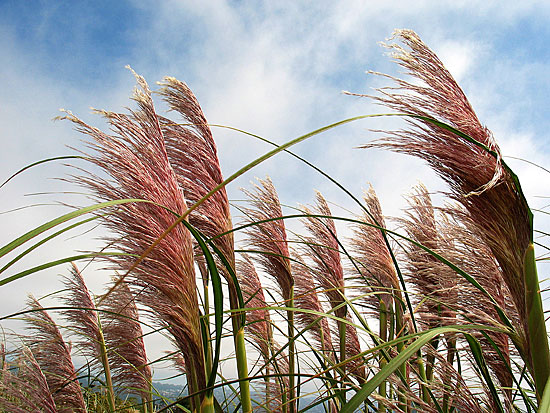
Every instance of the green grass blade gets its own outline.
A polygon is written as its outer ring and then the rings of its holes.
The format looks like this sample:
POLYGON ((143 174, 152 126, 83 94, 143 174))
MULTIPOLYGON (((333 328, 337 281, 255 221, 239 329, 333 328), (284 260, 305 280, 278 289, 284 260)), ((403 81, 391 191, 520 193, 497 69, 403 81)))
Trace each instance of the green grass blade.
POLYGON ((84 159, 84 157, 76 155, 69 155, 65 156, 61 156, 50 158, 45 159, 37 161, 22 168, 16 172, 4 181, 0 186, 0 188, 1 188, 14 178, 23 172, 35 166, 49 162, 58 160, 71 159, 84 159))
POLYGON ((547 382, 543 393, 538 412, 541 413, 549 412, 550 410, 550 380, 547 382))
POLYGON ((525 293, 528 316, 527 323, 528 321, 529 342, 537 399, 540 400, 546 387, 550 373, 550 353, 545 322, 545 318, 539 284, 535 258, 534 244, 529 244, 524 259, 525 293))
POLYGON ((441 327, 421 333, 415 341, 394 357, 371 379, 366 382, 360 389, 341 409, 341 413, 351 413, 355 411, 385 380, 418 351, 435 337, 446 332, 456 332, 461 331, 456 328, 445 327, 441 327))
POLYGON ((43 233, 56 226, 85 214, 89 213, 109 207, 134 202, 151 202, 143 199, 123 199, 121 200, 117 200, 99 203, 73 211, 47 222, 24 234, 0 248, 0 258, 4 256, 16 248, 33 238, 43 233))
POLYGON ((9 262, 5 266, 0 269, 0 273, 2 273, 18 261, 40 246, 44 244, 50 240, 74 228, 92 221, 98 218, 98 215, 78 222, 71 225, 56 232, 41 240, 27 249, 9 262))
POLYGON ((495 385, 492 378, 485 361, 481 347, 479 343, 472 335, 464 333, 463 334, 467 341, 470 347, 471 353, 475 360, 478 368, 489 389, 497 408, 498 408, 498 412, 504 413, 504 409, 501 403, 500 398, 495 385))
POLYGON ((45 263, 28 269, 17 273, 13 275, 0 280, 0 286, 2 286, 21 278, 40 271, 57 266, 63 264, 81 260, 86 259, 95 258, 99 256, 106 256, 121 255, 121 254, 112 252, 106 253, 99 253, 90 253, 71 256, 56 260, 45 263))
MULTIPOLYGON (((223 294, 221 278, 216 266, 214 259, 200 233, 186 221, 182 222, 191 233, 196 240, 203 253, 207 265, 210 273, 210 277, 213 286, 215 321, 215 336, 216 342, 213 362, 212 363, 212 369, 208 377, 207 387, 211 388, 214 385, 217 373, 220 357, 222 333, 223 319, 223 294)), ((207 397, 212 394, 213 389, 209 389, 207 392, 207 397)))

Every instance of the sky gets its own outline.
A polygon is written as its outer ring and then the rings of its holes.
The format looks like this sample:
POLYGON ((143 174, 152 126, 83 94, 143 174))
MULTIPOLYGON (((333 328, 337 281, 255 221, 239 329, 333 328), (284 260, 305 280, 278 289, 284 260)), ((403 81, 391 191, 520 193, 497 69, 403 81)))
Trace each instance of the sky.
MULTIPOLYGON (((185 81, 196 95, 209 122, 235 127, 281 143, 316 129, 353 116, 386 112, 363 98, 347 96, 342 91, 369 93, 388 82, 365 72, 369 70, 398 75, 399 70, 379 44, 397 28, 413 29, 434 50, 463 88, 483 124, 492 130, 506 159, 519 176, 532 208, 544 210, 548 202, 548 171, 513 158, 523 158, 550 170, 548 98, 550 94, 549 5, 548 1, 414 1, 291 1, 99 1, 89 2, 0 0, 0 76, 2 83, 0 90, 0 182, 23 167, 44 158, 75 154, 74 149, 82 148, 81 138, 68 122, 52 122, 61 107, 70 110, 90 124, 105 127, 89 107, 121 111, 128 106, 135 81, 126 64, 145 77, 152 88, 167 75, 185 81)), ((385 215, 398 216, 406 205, 404 197, 420 180, 435 192, 446 189, 441 182, 422 162, 402 155, 355 148, 376 138, 370 129, 400 127, 399 119, 365 119, 316 136, 293 149, 343 184, 358 197, 370 182, 378 193, 385 215)), ((83 206, 90 202, 65 180, 72 171, 59 161, 31 168, 0 188, 0 241, 2 245, 46 221, 69 210, 58 202, 83 206)), ((313 202, 315 189, 321 191, 332 204, 334 213, 358 212, 352 201, 322 176, 282 153, 247 173, 227 188, 231 200, 243 199, 241 190, 257 177, 271 176, 283 204, 294 206, 313 202)), ((0 287, 0 318, 22 309, 28 292, 40 297, 61 289, 60 277, 69 270, 59 266, 0 287)), ((213 128, 225 177, 272 148, 246 135, 219 128, 213 128)), ((43 246, 0 276, 4 277, 23 269, 99 246, 98 233, 80 231, 43 246)), ((86 270, 86 279, 94 293, 101 294, 103 279, 86 270)), ((543 212, 535 214, 536 227, 548 232, 549 221, 543 212)), ((2 328, 18 330, 18 323, 1 321, 2 328)), ((165 108, 157 97, 157 108, 162 114, 165 108)), ((540 277, 546 278, 547 267, 542 266, 540 277)))

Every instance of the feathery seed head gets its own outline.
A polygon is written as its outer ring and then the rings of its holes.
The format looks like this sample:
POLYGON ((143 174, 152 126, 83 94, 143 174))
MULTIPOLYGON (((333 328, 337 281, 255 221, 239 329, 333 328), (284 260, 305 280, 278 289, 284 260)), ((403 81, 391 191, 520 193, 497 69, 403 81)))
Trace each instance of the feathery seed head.
MULTIPOLYGON (((331 212, 327 202, 320 192, 316 192, 317 205, 313 210, 306 207, 302 208, 306 214, 324 216, 322 217, 316 217, 312 216, 301 219, 304 225, 312 236, 306 238, 307 245, 303 246, 303 251, 308 258, 313 262, 313 275, 320 287, 322 287, 333 308, 344 302, 344 298, 342 297, 344 285, 344 273, 340 257, 340 248, 337 237, 336 227, 334 221, 331 217, 331 212)), ((340 309, 337 313, 338 316, 342 316, 346 309, 340 309)))
POLYGON ((416 156, 426 161, 450 186, 451 196, 466 208, 502 269, 503 276, 522 319, 526 324, 526 310, 523 275, 523 258, 531 236, 531 222, 528 207, 513 176, 502 164, 500 151, 490 131, 480 123, 465 95, 452 76, 433 52, 411 30, 397 30, 394 36, 401 39, 408 49, 394 44, 386 46, 394 51, 393 58, 412 76, 421 81, 419 84, 387 76, 396 83, 396 87, 379 89, 381 96, 374 97, 375 101, 402 113, 426 117, 448 124, 482 144, 485 148, 467 140, 444 128, 423 119, 408 119, 411 129, 389 132, 387 138, 369 144, 364 147, 380 147, 416 156))
MULTIPOLYGON (((361 289, 363 293, 378 293, 375 295, 369 294, 365 300, 375 313, 379 313, 380 299, 384 301, 386 308, 391 308, 393 301, 393 295, 399 296, 400 285, 393 261, 381 231, 377 228, 358 224, 353 227, 354 234, 351 240, 352 250, 362 274, 355 281, 367 286, 361 289)), ((369 189, 365 191, 364 198, 365 204, 370 215, 365 212, 360 219, 366 223, 386 228, 385 219, 378 198, 373 188, 369 184, 369 189)))
MULTIPOLYGON (((173 111, 177 111, 187 124, 182 125, 165 118, 159 118, 165 140, 169 158, 178 180, 186 198, 190 203, 195 203, 210 191, 223 182, 223 178, 217 153, 217 149, 209 125, 195 96, 186 84, 174 78, 166 77, 162 83, 160 93, 173 111)), ((214 194, 190 214, 189 221, 194 226, 210 238, 214 237, 232 229, 230 210, 226 191, 223 187, 214 194)), ((230 263, 234 264, 234 258, 233 233, 216 238, 215 242, 230 263)), ((225 273, 228 282, 232 285, 232 281, 225 273)))
POLYGON ((260 280, 254 266, 253 262, 247 254, 242 254, 242 260, 237 261, 237 274, 246 308, 253 310, 247 310, 246 315, 247 324, 244 326, 246 330, 266 361, 270 359, 270 343, 272 342, 269 310, 266 309, 267 305, 260 280))
POLYGON ((129 286, 126 282, 120 282, 105 299, 101 304, 103 324, 102 324, 106 345, 109 351, 110 366, 114 383, 139 392, 141 397, 146 400, 150 397, 152 373, 147 361, 142 329, 139 320, 138 310, 132 293, 129 286))
POLYGON ((139 88, 134 93, 133 99, 138 103, 138 110, 130 111, 129 115, 105 111, 101 112, 110 124, 113 134, 109 135, 86 124, 74 116, 66 116, 77 125, 78 130, 89 136, 88 146, 92 152, 87 158, 102 170, 109 178, 91 175, 78 177, 78 181, 93 192, 98 199, 106 201, 120 199, 136 198, 150 201, 124 204, 112 209, 110 214, 102 216, 103 223, 115 236, 117 250, 125 254, 111 258, 116 269, 125 273, 132 268, 126 280, 141 291, 137 299, 151 309, 161 323, 168 328, 186 359, 186 364, 196 375, 200 388, 206 384, 202 340, 199 322, 199 311, 194 270, 191 236, 183 225, 178 225, 158 243, 157 239, 175 222, 176 218, 187 210, 187 205, 167 152, 165 122, 155 112, 150 90, 142 77, 136 75, 139 88), (134 256, 139 256, 157 241, 157 244, 136 267, 134 256))
MULTIPOLYGON (((448 324, 454 324, 456 316, 453 309, 456 305, 456 289, 457 277, 454 271, 417 245, 410 243, 405 250, 407 261, 408 278, 418 292, 417 302, 421 304, 420 317, 429 328, 448 324)), ((410 209, 406 211, 406 218, 398 219, 410 239, 437 253, 447 255, 446 249, 442 246, 443 240, 440 234, 429 192, 424 185, 419 184, 409 198, 410 209)))
POLYGON ((248 237, 247 241, 250 246, 259 252, 255 257, 267 274, 275 280, 280 289, 280 293, 285 300, 289 300, 294 281, 291 270, 287 237, 284 220, 280 219, 283 215, 278 196, 271 180, 268 176, 265 180, 258 180, 260 185, 255 185, 255 192, 242 190, 248 197, 253 208, 244 209, 246 223, 254 223, 271 219, 271 221, 259 223, 247 228, 246 233, 248 237))
MULTIPOLYGON (((294 291, 295 295, 295 306, 300 309, 314 311, 320 313, 324 313, 323 306, 319 299, 312 274, 306 264, 300 258, 297 253, 293 254, 296 263, 293 266, 293 272, 295 283, 294 291)), ((298 326, 302 328, 310 327, 308 331, 312 336, 319 349, 329 354, 331 358, 334 358, 332 343, 330 326, 328 320, 324 317, 319 320, 319 315, 312 314, 299 311, 295 313, 295 319, 298 326)))
POLYGON ((38 411, 45 413, 56 413, 68 410, 58 410, 50 390, 45 376, 29 348, 23 347, 19 352, 17 360, 13 364, 13 369, 8 369, 7 362, 0 372, 0 410, 12 413, 24 413, 38 411))
POLYGON ((71 262, 70 276, 64 276, 63 283, 68 292, 62 297, 62 302, 69 308, 62 313, 68 324, 72 327, 72 333, 77 339, 77 346, 84 356, 90 360, 92 366, 98 368, 101 362, 101 334, 98 317, 98 313, 95 305, 81 273, 75 264, 71 262))
MULTIPOLYGON (((33 357, 43 374, 52 397, 59 412, 85 412, 86 408, 81 389, 70 354, 70 348, 65 342, 57 326, 53 320, 34 297, 30 296, 28 303, 33 312, 26 316, 27 328, 33 332, 26 340, 33 357)), ((41 378, 37 377, 39 383, 41 378)))

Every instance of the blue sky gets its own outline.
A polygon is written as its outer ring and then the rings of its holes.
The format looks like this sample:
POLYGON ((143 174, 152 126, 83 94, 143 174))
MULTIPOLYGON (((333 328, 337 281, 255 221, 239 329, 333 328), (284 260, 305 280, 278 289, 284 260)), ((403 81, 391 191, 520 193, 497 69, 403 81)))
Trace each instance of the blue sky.
MULTIPOLYGON (((51 122, 61 108, 69 109, 92 124, 103 125, 88 107, 104 108, 119 111, 132 104, 128 99, 135 84, 131 73, 123 67, 128 64, 147 79, 151 86, 168 74, 186 82, 197 96, 209 121, 241 128, 281 143, 317 128, 348 117, 382 111, 365 100, 343 95, 342 90, 369 94, 372 87, 387 84, 364 71, 373 70, 395 74, 399 72, 377 43, 389 37, 395 28, 413 28, 439 56, 462 85, 483 123, 492 129, 505 155, 524 158, 548 168, 550 118, 547 105, 550 94, 550 26, 550 5, 545 1, 419 1, 413 2, 377 1, 254 2, 250 1, 109 1, 82 2, 48 1, 29 2, 1 0, 0 5, 0 53, 2 57, 0 97, 1 180, 23 166, 40 159, 73 153, 65 146, 80 147, 79 137, 67 122, 51 122)), ((405 205, 402 197, 421 179, 432 191, 444 189, 434 174, 414 159, 378 151, 357 150, 353 148, 374 138, 368 128, 399 127, 399 120, 366 120, 316 137, 295 149, 358 194, 370 181, 378 192, 385 213, 396 216, 405 205)), ((282 154, 252 171, 229 188, 231 198, 242 199, 239 187, 269 173, 279 191, 283 204, 311 203, 314 189, 321 190, 330 201, 349 209, 353 204, 323 178, 282 154)), ((33 169, 0 189, 1 211, 60 200, 81 205, 87 201, 75 195, 28 195, 33 193, 75 191, 70 185, 56 179, 70 172, 59 163, 33 169)), ((235 132, 215 129, 221 161, 226 176, 270 148, 235 132)), ((67 210, 61 207, 46 205, 0 215, 0 243, 5 243, 43 221, 67 210)), ((41 296, 59 287, 57 275, 66 270, 61 267, 9 285, 11 294, 0 303, 0 315, 20 309, 27 291, 41 296)), ((511 166, 516 169, 534 208, 546 206, 545 200, 534 196, 548 196, 548 175, 535 167, 510 159, 511 166)), ((90 249, 94 239, 84 236, 66 239, 36 252, 25 265, 34 265, 45 257, 52 259, 69 254, 72 249, 90 249)), ((90 275, 89 283, 101 293, 101 283, 90 275)), ((537 222, 548 230, 547 220, 541 214, 537 222)))

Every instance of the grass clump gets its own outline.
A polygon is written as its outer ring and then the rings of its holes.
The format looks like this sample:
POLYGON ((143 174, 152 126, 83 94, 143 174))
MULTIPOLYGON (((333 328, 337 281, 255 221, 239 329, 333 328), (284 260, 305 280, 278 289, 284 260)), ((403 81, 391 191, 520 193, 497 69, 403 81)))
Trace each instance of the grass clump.
MULTIPOLYGON (((394 59, 415 79, 409 81, 386 76, 395 84, 370 97, 395 111, 407 121, 406 129, 384 132, 382 139, 364 145, 413 155, 426 161, 448 184, 447 202, 441 206, 433 205, 429 190, 421 184, 412 190, 404 216, 393 220, 399 229, 390 230, 373 187, 368 188, 362 201, 318 168, 312 166, 352 197, 360 209, 356 216, 334 216, 325 197, 317 191, 314 206, 299 206, 288 215, 269 176, 245 192, 248 204, 236 207, 245 217, 235 226, 225 187, 254 166, 304 140, 342 124, 378 115, 364 115, 331 124, 279 146, 223 179, 212 132, 195 96, 184 83, 166 77, 159 94, 181 118, 179 123, 157 114, 148 84, 136 73, 138 87, 132 96, 138 107, 126 114, 99 110, 111 127, 109 134, 89 125, 70 113, 64 115, 86 136, 87 148, 81 157, 100 171, 81 168, 73 179, 91 195, 95 203, 40 226, 0 249, 0 259, 30 242, 30 246, 1 269, 3 273, 53 236, 35 242, 35 237, 88 213, 108 231, 104 251, 63 258, 2 278, 1 286, 43 269, 81 259, 102 259, 116 276, 104 296, 92 297, 75 263, 65 281, 67 291, 58 310, 67 324, 60 329, 37 300, 31 299, 26 317, 34 336, 12 356, 3 346, 0 376, 0 408, 23 412, 31 401, 43 411, 162 411, 177 409, 202 413, 237 409, 291 413, 321 408, 325 411, 440 412, 545 411, 548 407, 549 350, 534 251, 533 218, 516 175, 506 164, 490 131, 481 125, 465 95, 437 57, 411 30, 398 30, 394 37, 403 43, 387 45, 394 59), (153 362, 146 358, 142 318, 169 337, 176 349, 170 357, 186 377, 186 394, 154 404, 159 397, 152 383, 153 362), (77 382, 85 369, 98 390, 92 391, 77 382), (221 346, 225 336, 233 337, 229 358, 222 360, 221 346), (83 369, 76 370, 71 358, 77 351, 88 358, 83 369), (337 234, 337 226, 350 225, 353 236, 347 240, 337 234), (76 339, 74 348, 65 343, 62 331, 69 327, 76 339), (232 363, 235 377, 226 377, 222 364, 232 363), (288 221, 297 221, 305 231, 289 231, 288 221)), ((55 232, 55 236, 90 220, 84 220, 55 232)))

